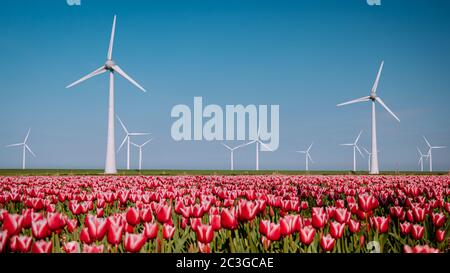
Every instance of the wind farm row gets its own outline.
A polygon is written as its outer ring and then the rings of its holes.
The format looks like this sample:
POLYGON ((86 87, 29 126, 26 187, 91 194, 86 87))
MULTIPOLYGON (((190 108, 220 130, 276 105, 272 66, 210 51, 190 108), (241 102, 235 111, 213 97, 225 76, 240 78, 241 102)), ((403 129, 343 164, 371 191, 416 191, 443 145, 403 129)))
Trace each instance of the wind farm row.
MULTIPOLYGON (((142 170, 143 153, 143 149, 153 138, 149 138, 141 144, 131 141, 134 136, 148 136, 152 133, 144 132, 134 132, 129 131, 124 122, 115 113, 114 88, 115 74, 119 75, 143 92, 147 92, 144 88, 124 71, 119 66, 113 59, 113 51, 117 16, 114 16, 108 50, 105 63, 92 72, 65 87, 71 88, 89 79, 102 74, 108 71, 109 77, 109 86, 108 127, 105 166, 104 170, 105 174, 113 174, 117 173, 116 162, 116 153, 126 146, 126 169, 130 171, 130 160, 131 146, 133 146, 138 150, 139 160, 139 170, 142 170), (117 151, 115 148, 115 118, 117 119, 126 134, 117 151)), ((369 95, 339 104, 337 106, 344 106, 361 102, 371 102, 372 115, 371 120, 371 150, 361 147, 368 156, 368 170, 370 174, 380 174, 378 154, 376 112, 376 104, 380 105, 396 120, 400 122, 399 118, 385 103, 378 95, 377 91, 384 64, 382 60, 376 78, 369 95)), ((246 143, 233 147, 225 143, 221 143, 226 149, 230 151, 230 169, 235 170, 234 158, 236 150, 255 143, 256 151, 256 161, 255 166, 256 170, 260 170, 259 158, 261 145, 268 151, 273 152, 263 141, 260 136, 259 127, 256 139, 251 139, 246 143)), ((432 150, 445 148, 445 146, 434 146, 429 142, 427 138, 423 137, 428 148, 428 152, 424 153, 418 147, 420 171, 424 171, 424 163, 428 159, 430 172, 433 171, 433 167, 432 150)), ((27 152, 36 157, 27 142, 30 136, 31 129, 29 129, 23 142, 9 145, 6 147, 21 147, 22 153, 22 169, 26 169, 26 158, 27 152)), ((364 156, 358 143, 363 132, 361 130, 354 142, 350 143, 340 144, 343 146, 351 147, 353 151, 353 171, 356 171, 357 165, 357 151, 363 159, 364 156)), ((309 164, 314 162, 310 153, 314 143, 312 143, 306 150, 296 151, 305 156, 305 170, 309 171, 309 164)))

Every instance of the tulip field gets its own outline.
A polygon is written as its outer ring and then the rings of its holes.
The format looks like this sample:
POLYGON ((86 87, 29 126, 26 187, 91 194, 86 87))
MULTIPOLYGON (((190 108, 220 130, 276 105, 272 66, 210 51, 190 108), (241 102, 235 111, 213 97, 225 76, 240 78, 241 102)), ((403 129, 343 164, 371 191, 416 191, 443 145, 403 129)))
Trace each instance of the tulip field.
POLYGON ((258 175, 240 176, 188 176, 0 176, 0 252, 41 253, 118 253, 131 252, 154 253, 273 253, 364 253, 375 252, 398 253, 421 253, 450 252, 450 176, 353 176, 349 175, 321 176, 258 175))

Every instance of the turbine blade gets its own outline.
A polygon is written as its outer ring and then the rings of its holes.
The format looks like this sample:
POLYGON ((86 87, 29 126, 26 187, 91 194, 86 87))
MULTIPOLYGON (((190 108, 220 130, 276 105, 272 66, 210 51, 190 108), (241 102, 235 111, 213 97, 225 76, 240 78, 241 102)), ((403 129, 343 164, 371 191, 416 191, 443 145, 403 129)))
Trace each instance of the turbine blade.
POLYGON ((432 149, 441 149, 446 148, 446 146, 433 146, 432 149))
POLYGON ((126 127, 118 115, 116 117, 119 121, 119 122, 126 133, 128 136, 129 134, 129 133, 126 127))
POLYGON ((129 133, 130 136, 140 136, 145 135, 149 135, 152 133, 129 133))
POLYGON ((222 145, 228 149, 231 150, 233 150, 231 147, 223 143, 220 144, 222 145))
POLYGON ((306 154, 306 151, 295 151, 298 153, 306 154))
POLYGON ((136 147, 140 148, 141 147, 133 142, 130 142, 130 144, 136 147))
POLYGON ((356 148, 362 157, 365 158, 363 154, 357 145, 355 145, 356 148))
POLYGON ((117 151, 118 152, 119 152, 127 140, 129 136, 127 135, 129 134, 127 134, 119 147, 117 151))
POLYGON ((78 80, 67 86, 65 87, 68 88, 72 87, 88 79, 101 74, 107 71, 104 66, 103 66, 99 68, 87 75, 78 80))
POLYGON ((425 136, 423 136, 424 139, 427 145, 431 148, 431 145, 425 136))
POLYGON ((112 60, 113 47, 114 41, 115 31, 116 19, 116 15, 114 15, 113 23, 112 28, 111 36, 110 37, 110 41, 109 45, 107 58, 108 60, 112 60))
POLYGON ((141 147, 145 146, 147 144, 151 141, 153 140, 151 139, 148 140, 141 145, 141 147))
POLYGON ((372 93, 376 93, 379 81, 383 67, 384 63, 384 61, 382 61, 382 62, 379 69, 377 76, 371 91, 372 93))
POLYGON ((356 139, 354 144, 356 144, 358 142, 361 135, 363 131, 364 130, 361 130, 357 138, 356 139))
POLYGON ((306 153, 307 156, 312 163, 314 163, 313 159, 312 158, 309 153, 306 153))
POLYGON ((355 103, 368 101, 370 100, 370 96, 367 96, 353 100, 342 103, 337 105, 338 107, 351 104, 355 103))
POLYGON ((11 147, 24 145, 24 143, 18 143, 16 144, 11 144, 4 147, 11 147))
POLYGON ((29 146, 25 144, 25 147, 35 158, 36 156, 33 152, 29 147, 29 146))
POLYGON ((25 138, 24 142, 22 143, 26 143, 30 133, 31 129, 30 127, 25 138))
POLYGON ((273 152, 273 150, 267 146, 267 145, 262 142, 258 140, 257 142, 259 143, 268 150, 272 152, 273 152))
POLYGON ((369 155, 370 153, 366 148, 362 146, 361 148, 369 155))
POLYGON ((123 77, 129 81, 134 85, 144 92, 146 92, 146 90, 133 79, 122 70, 118 65, 114 65, 113 67, 114 71, 115 71, 121 75, 123 77))
POLYGON ((420 157, 419 162, 418 160, 418 165, 422 164, 420 163, 423 162, 423 157, 420 157))
POLYGON ((419 148, 417 147, 416 147, 418 152, 422 158, 423 155, 419 148))
POLYGON ((314 143, 312 142, 308 148, 307 151, 308 153, 312 147, 314 143))
POLYGON ((391 114, 399 123, 400 121, 400 120, 387 106, 380 97, 376 97, 376 100, 391 114))
POLYGON ((350 143, 346 144, 340 144, 338 145, 345 146, 354 146, 354 143, 350 143))

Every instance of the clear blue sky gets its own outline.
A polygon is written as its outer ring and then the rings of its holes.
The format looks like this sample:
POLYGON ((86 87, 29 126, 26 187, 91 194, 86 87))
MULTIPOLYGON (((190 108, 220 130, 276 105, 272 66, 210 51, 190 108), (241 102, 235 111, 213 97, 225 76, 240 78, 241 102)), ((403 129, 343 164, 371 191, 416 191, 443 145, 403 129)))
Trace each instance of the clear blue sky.
MULTIPOLYGON (((304 159, 293 151, 305 148, 314 140, 312 169, 350 169, 352 165, 352 151, 337 144, 353 141, 360 129, 365 129, 360 142, 368 148, 370 141, 370 107, 368 103, 337 109, 335 105, 346 100, 368 95, 381 60, 386 61, 378 92, 402 120, 400 124, 379 108, 378 125, 381 169, 417 169, 417 146, 426 149, 420 135, 425 134, 437 145, 450 145, 450 30, 450 1, 382 0, 381 7, 368 6, 365 0, 255 1, 119 1, 81 0, 82 6, 68 6, 65 0, 40 1, 8 0, 0 4, 0 168, 20 168, 21 156, 19 149, 3 147, 22 140, 28 128, 32 128, 29 144, 38 157, 28 159, 29 168, 103 168, 105 155, 107 116, 107 74, 87 81, 73 89, 65 89, 66 85, 101 65, 105 61, 113 14, 118 16, 114 58, 128 73, 150 91, 145 95, 121 78, 116 80, 116 111, 132 130, 151 131, 156 139, 144 150, 144 168, 229 169, 229 153, 217 142, 174 142, 170 135, 172 107, 178 103, 192 105, 194 96, 202 96, 205 104, 280 104, 280 148, 274 153, 260 153, 260 164, 263 169, 304 169, 304 159)), ((255 169, 254 146, 249 146, 236 153, 235 165, 240 169, 255 169)), ((450 167, 450 149, 434 152, 434 169, 447 171, 450 167)), ((116 147, 121 143, 123 133, 116 123, 116 147)), ((125 152, 118 154, 118 168, 124 168, 125 152)), ((366 169, 366 160, 358 158, 358 169, 366 169)), ((132 164, 136 166, 137 153, 133 149, 132 164)))

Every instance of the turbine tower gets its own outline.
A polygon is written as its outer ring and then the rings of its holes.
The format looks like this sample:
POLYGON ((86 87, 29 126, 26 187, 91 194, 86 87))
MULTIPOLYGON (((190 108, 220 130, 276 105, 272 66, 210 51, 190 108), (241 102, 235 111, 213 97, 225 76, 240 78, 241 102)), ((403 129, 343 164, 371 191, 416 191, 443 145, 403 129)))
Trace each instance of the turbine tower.
POLYGON ((234 170, 234 150, 235 150, 248 145, 252 143, 248 143, 237 146, 233 148, 232 148, 229 146, 223 143, 220 143, 229 150, 231 155, 230 154, 231 165, 230 169, 233 170, 234 170))
POLYGON ((426 160, 429 156, 429 154, 423 154, 419 148, 417 146, 417 150, 420 156, 418 163, 420 165, 420 169, 422 173, 424 170, 424 157, 426 160))
POLYGON ((31 129, 29 129, 25 138, 23 142, 22 143, 18 143, 5 146, 7 147, 22 146, 22 169, 25 169, 26 167, 26 151, 27 151, 33 155, 35 158, 36 156, 27 144, 27 141, 29 137, 31 129))
POLYGON ((151 133, 133 133, 129 132, 124 124, 118 115, 117 118, 122 127, 126 134, 124 139, 119 147, 117 152, 119 152, 125 143, 126 141, 127 143, 127 170, 130 170, 130 146, 131 142, 130 137, 133 136, 137 136, 148 135, 151 133))
POLYGON ((369 96, 367 96, 350 101, 336 105, 339 106, 337 107, 360 102, 372 101, 372 127, 371 160, 370 174, 379 174, 378 154, 377 149, 377 144, 376 121, 376 116, 375 103, 377 102, 383 107, 400 123, 400 120, 388 107, 378 95, 376 94, 379 81, 383 67, 385 61, 382 61, 376 79, 372 88, 369 96))
POLYGON ((309 170, 308 161, 311 161, 311 163, 314 163, 313 159, 311 157, 309 152, 311 148, 313 145, 313 143, 311 143, 311 144, 306 151, 296 151, 299 153, 305 154, 305 170, 307 171, 309 170))
POLYGON ((430 171, 431 172, 433 171, 432 162, 432 150, 435 149, 442 149, 447 147, 445 146, 432 146, 428 140, 427 140, 425 136, 423 136, 424 139, 426 143, 429 148, 428 154, 430 171))
POLYGON ((115 31, 116 19, 116 15, 114 15, 112 29, 106 63, 94 71, 71 84, 65 88, 69 88, 74 86, 88 79, 106 72, 109 72, 109 95, 108 118, 108 125, 107 144, 105 166, 105 174, 113 174, 117 173, 115 152, 114 119, 114 73, 116 72, 144 92, 146 92, 146 90, 128 75, 113 61, 112 57, 115 31))
POLYGON ((131 142, 131 144, 139 149, 139 171, 141 170, 142 164, 142 148, 152 140, 153 139, 150 139, 148 140, 142 144, 140 145, 134 144, 136 143, 131 142))
POLYGON ((346 146, 352 146, 353 148, 353 170, 355 173, 356 169, 356 150, 360 153, 361 157, 365 158, 361 151, 357 145, 358 142, 361 135, 363 131, 361 130, 354 143, 342 144, 339 145, 346 146))

